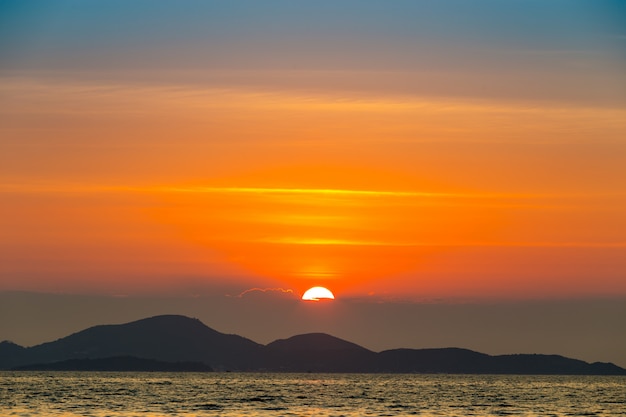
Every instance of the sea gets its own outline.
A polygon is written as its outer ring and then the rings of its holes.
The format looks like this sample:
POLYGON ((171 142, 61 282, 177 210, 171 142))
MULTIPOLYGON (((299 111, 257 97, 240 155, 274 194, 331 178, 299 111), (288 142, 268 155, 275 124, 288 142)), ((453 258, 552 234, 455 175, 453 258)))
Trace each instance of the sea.
POLYGON ((175 416, 257 416, 261 417, 280 416, 481 416, 626 416, 626 376, 548 376, 361 374, 185 373, 21 372, 2 371, 0 375, 0 416, 122 417, 175 416))

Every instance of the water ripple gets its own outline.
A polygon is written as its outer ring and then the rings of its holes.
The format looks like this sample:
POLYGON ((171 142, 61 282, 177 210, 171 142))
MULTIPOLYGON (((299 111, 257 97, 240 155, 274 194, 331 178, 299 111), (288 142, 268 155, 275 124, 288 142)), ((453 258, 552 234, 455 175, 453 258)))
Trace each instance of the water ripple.
POLYGON ((238 416, 263 417, 296 416, 318 417, 395 416, 419 415, 425 417, 482 416, 559 417, 571 416, 626 417, 626 377, 426 375, 301 374, 262 374, 226 373, 196 374, 53 372, 0 372, 0 416, 37 417, 41 416, 62 417, 171 417, 238 416))

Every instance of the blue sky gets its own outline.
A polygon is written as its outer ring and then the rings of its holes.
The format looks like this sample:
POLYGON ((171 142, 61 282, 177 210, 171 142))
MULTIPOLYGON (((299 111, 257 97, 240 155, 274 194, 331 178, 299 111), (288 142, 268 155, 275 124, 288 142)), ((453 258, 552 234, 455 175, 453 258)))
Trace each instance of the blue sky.
POLYGON ((324 2, 284 1, 192 1, 182 2, 160 1, 4 1, 0 2, 0 52, 3 56, 2 68, 9 69, 81 68, 140 66, 147 70, 156 65, 180 67, 239 67, 252 65, 287 68, 300 65, 330 69, 380 67, 415 69, 432 66, 426 61, 435 59, 439 65, 450 59, 450 65, 464 64, 451 56, 461 48, 479 48, 491 62, 505 60, 507 52, 548 52, 564 54, 563 60, 572 59, 566 53, 591 54, 607 64, 624 65, 626 42, 626 6, 618 1, 430 1, 354 1, 324 2), (252 53, 250 60, 239 55, 252 53), (174 62, 165 61, 172 57, 181 59, 174 62))
POLYGON ((438 1, 258 1, 53 1, 0 1, 0 76, 60 77, 67 79, 103 79, 136 82, 150 80, 169 85, 186 84, 229 86, 253 85, 271 89, 334 90, 342 89, 378 95, 383 91, 425 96, 542 100, 623 107, 626 102, 626 88, 621 81, 626 70, 626 6, 620 1, 438 1))

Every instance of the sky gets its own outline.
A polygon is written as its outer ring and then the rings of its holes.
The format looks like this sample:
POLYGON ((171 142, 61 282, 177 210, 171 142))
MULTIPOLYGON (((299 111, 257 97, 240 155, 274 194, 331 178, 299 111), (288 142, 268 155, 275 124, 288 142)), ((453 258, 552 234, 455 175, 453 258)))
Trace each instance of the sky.
POLYGON ((201 318, 207 325, 265 342, 307 331, 333 332, 371 348, 462 346, 493 353, 561 353, 592 361, 612 361, 626 367, 626 327, 617 319, 626 313, 626 8, 617 0, 337 1, 77 1, 0 0, 0 299, 0 338, 27 345, 48 341, 89 325, 128 321, 146 314, 182 313, 201 318), (336 302, 311 305, 298 300, 306 288, 323 285, 335 293, 336 302))

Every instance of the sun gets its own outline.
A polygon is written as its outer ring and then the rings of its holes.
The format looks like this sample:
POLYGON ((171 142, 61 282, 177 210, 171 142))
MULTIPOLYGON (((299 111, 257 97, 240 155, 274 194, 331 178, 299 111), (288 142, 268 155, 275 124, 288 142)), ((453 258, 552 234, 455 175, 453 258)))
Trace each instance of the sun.
POLYGON ((317 286, 309 289, 302 295, 302 300, 311 301, 318 301, 323 299, 334 300, 335 298, 332 292, 326 288, 317 286))

